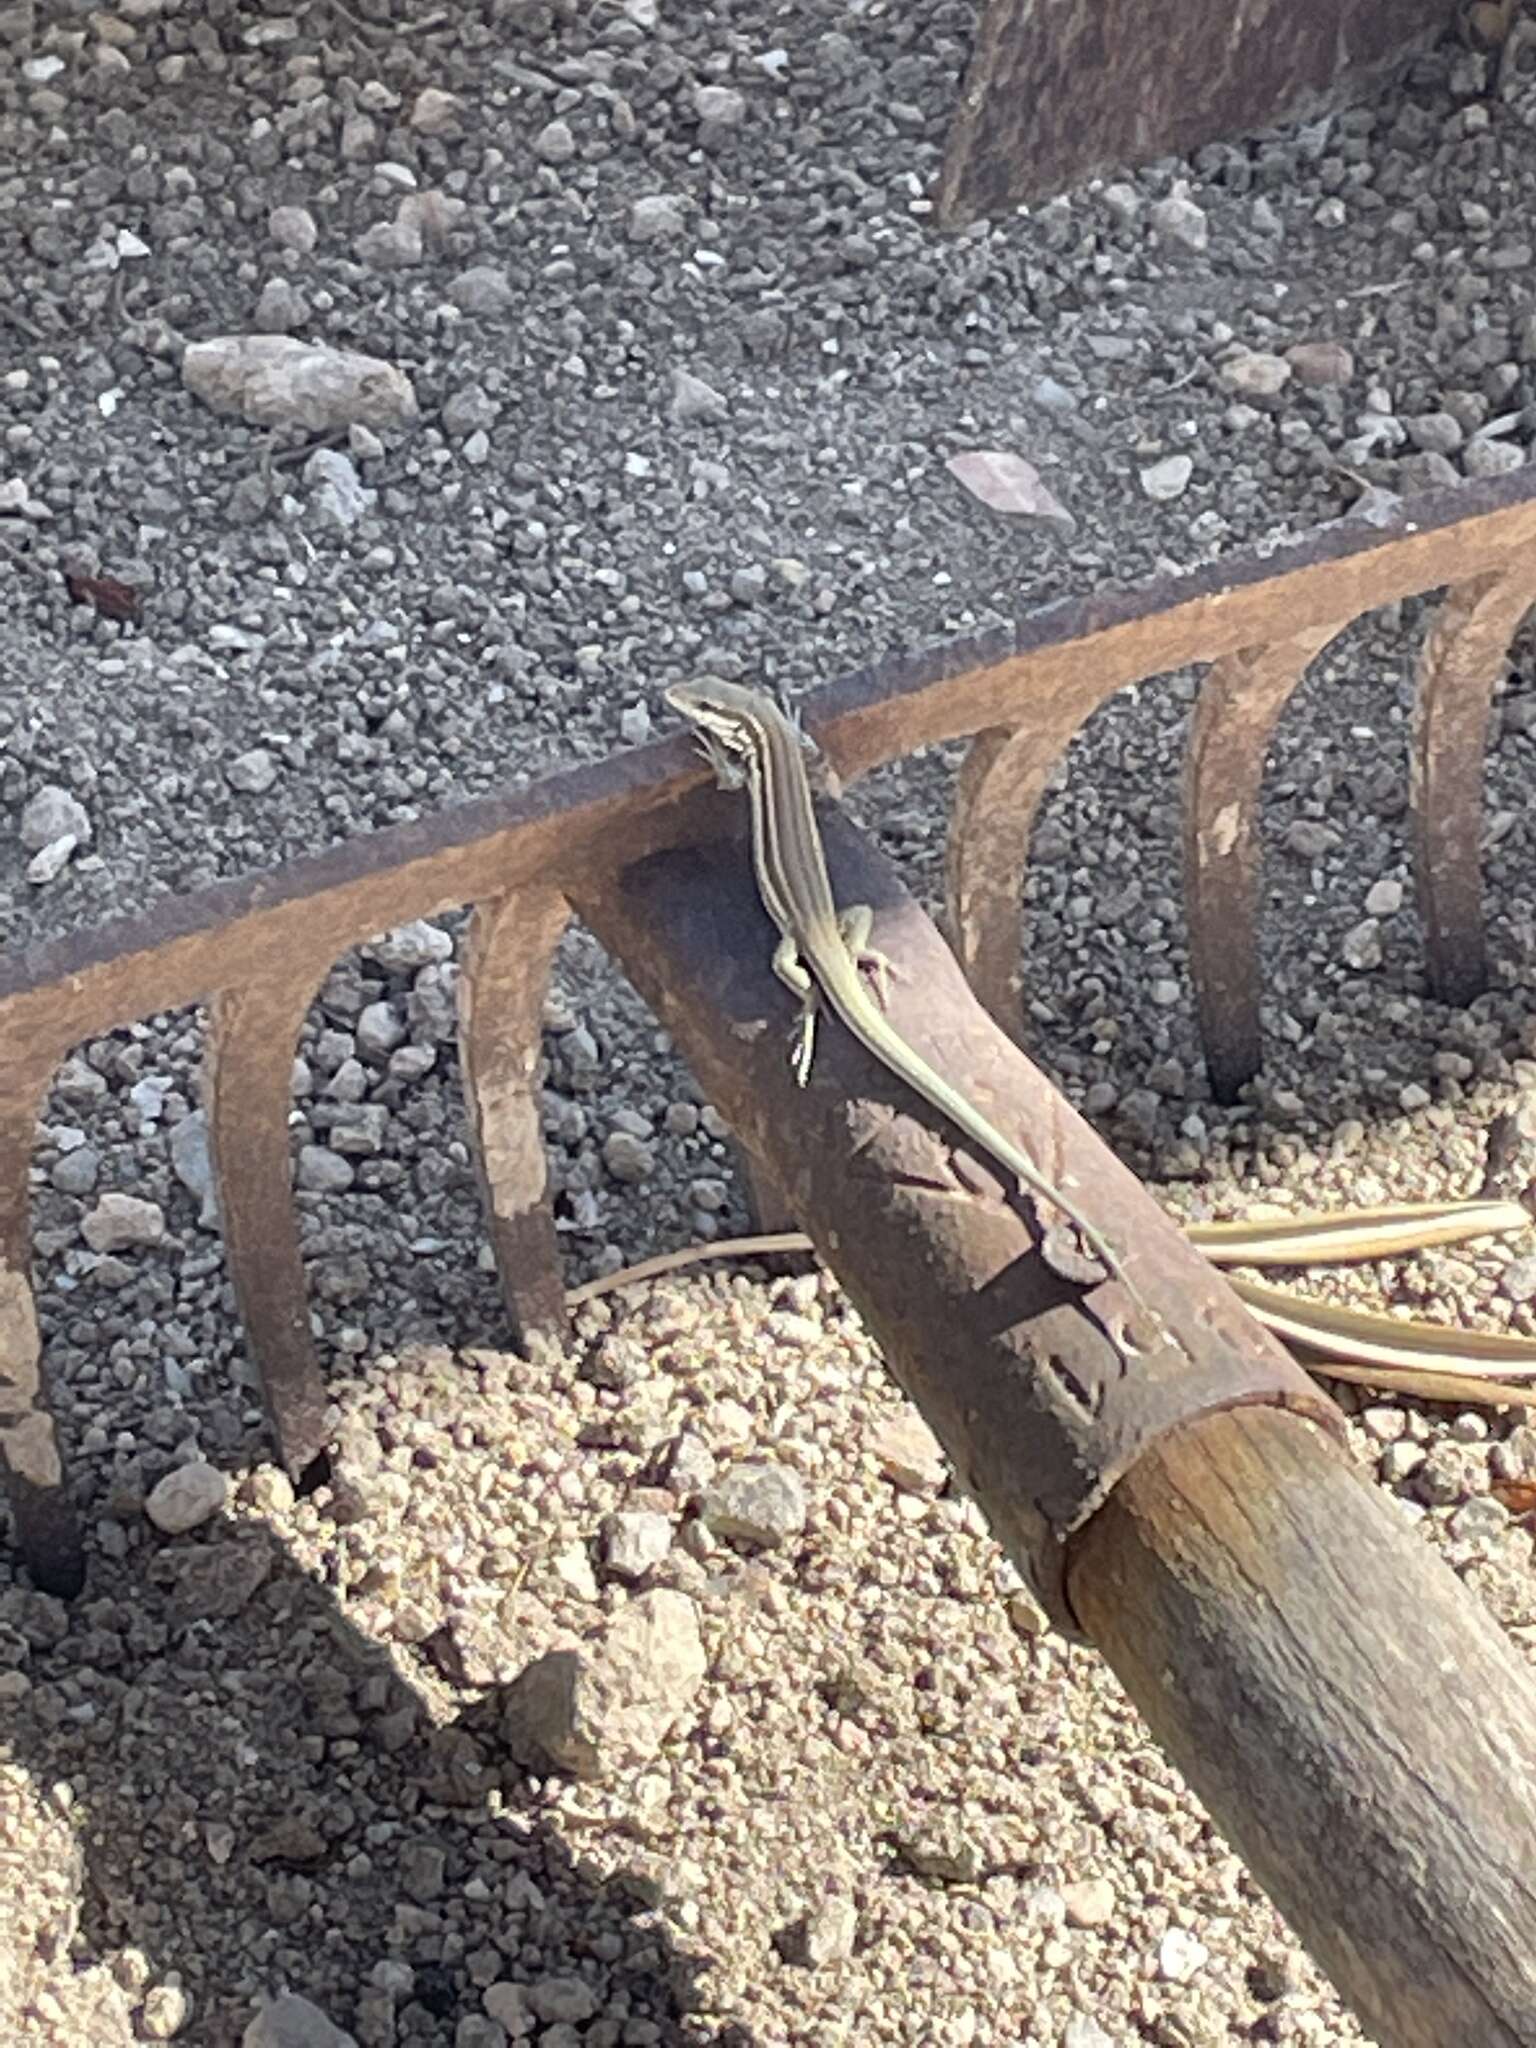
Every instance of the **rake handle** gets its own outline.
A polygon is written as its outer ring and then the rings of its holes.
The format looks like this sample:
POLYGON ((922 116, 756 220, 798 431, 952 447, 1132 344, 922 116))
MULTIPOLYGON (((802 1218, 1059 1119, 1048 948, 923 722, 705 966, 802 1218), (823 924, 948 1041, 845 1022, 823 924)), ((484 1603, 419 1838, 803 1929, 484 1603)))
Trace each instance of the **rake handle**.
POLYGON ((1069 1581, 1075 1612, 1170 1756, 1381 2048, 1529 2048, 1536 2043, 1536 1744, 1532 1676, 1489 1615, 1373 1487, 1305 1423, 1272 1409, 1209 1415, 1166 1438, 1141 1459, 1073 1543, 1069 1581))
POLYGON ((835 813, 822 819, 839 901, 876 905, 879 943, 898 965, 891 1010, 960 1088, 1010 1118, 1049 1169, 1063 1173, 1157 1304, 1175 1341, 1140 1355, 1115 1346, 1087 1296, 1052 1273, 1026 1211, 984 1185, 848 1034, 826 1028, 808 1087, 795 1087, 783 1057, 790 1010, 768 964, 773 940, 739 844, 644 860, 576 906, 661 1016, 711 1096, 832 1267, 997 1535, 1061 1618, 1099 1646, 1176 1762, 1383 2048, 1536 2048, 1536 1904, 1517 1852, 1536 1846, 1536 1682, 1448 1569, 1348 1464, 1337 1410, 1264 1335, 1147 1193, 977 1005, 942 941, 868 843, 835 813))

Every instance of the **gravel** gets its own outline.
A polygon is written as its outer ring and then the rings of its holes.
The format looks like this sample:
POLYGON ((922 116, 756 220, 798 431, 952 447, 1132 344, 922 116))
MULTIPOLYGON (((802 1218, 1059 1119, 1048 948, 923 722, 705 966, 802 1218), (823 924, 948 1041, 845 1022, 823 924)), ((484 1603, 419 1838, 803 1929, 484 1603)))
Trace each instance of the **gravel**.
MULTIPOLYGON (((675 20, 654 0, 600 10, 494 0, 396 29, 374 0, 280 13, 140 0, 89 15, 23 1, 0 9, 0 551, 11 595, 0 628, 0 942, 8 951, 646 737, 665 683, 705 667, 798 690, 877 655, 1282 537, 1440 481, 1522 465, 1536 431, 1532 81, 1490 101, 1484 59, 1450 43, 1372 103, 1103 183, 941 241, 926 198, 974 21, 969 10, 746 9, 675 20), (1061 516, 1009 517, 959 482, 976 456, 1061 516), (65 572, 112 578, 140 601, 138 622, 72 603, 65 572)), ((735 2043, 1056 2047, 1362 2039, 1093 1658, 1050 1636, 829 1279, 689 1276, 586 1309, 570 1356, 508 1357, 457 1086, 454 917, 393 932, 334 967, 297 1049, 292 1124, 311 1308, 338 1403, 333 1470, 303 1499, 272 1464, 222 1265, 190 1011, 83 1045, 58 1073, 34 1160, 39 1306, 92 1552, 89 1593, 67 1611, 0 1562, 1 1852, 0 2035, 41 2044, 735 2043)), ((1197 1215, 1430 1196, 1479 1184, 1489 1123, 1535 1089, 1531 647, 1516 648, 1490 749, 1487 871, 1496 986, 1466 1013, 1426 1000, 1405 839, 1406 709, 1426 607, 1410 602, 1353 629, 1313 668, 1273 742, 1266 813, 1266 1073, 1236 1111, 1208 1101, 1189 1002, 1178 876, 1178 765, 1196 678, 1177 674, 1124 695, 1078 741, 1039 824, 1025 959, 1031 1031, 1056 1080, 1176 1209, 1197 1215)), ((544 1134, 571 1279, 746 1225, 728 1134, 586 933, 563 946, 545 1008, 544 1134)), ((1360 1455, 1520 1644, 1531 1646, 1532 1426, 1346 1392, 1360 1455)), ((1314 1279, 1324 1294, 1533 1331, 1530 1249, 1511 1243, 1314 1279)), ((952 752, 874 775, 851 803, 932 899, 952 752)))

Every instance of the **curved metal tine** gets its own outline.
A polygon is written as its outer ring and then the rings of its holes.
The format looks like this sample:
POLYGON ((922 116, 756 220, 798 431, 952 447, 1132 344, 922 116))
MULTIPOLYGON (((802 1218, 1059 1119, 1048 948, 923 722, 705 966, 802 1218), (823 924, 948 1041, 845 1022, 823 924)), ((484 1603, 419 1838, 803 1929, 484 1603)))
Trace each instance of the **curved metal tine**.
POLYGON ((550 890, 529 890, 474 908, 458 986, 460 1051, 470 1135, 502 1291, 516 1346, 525 1349, 532 1338, 562 1343, 569 1329, 562 1272, 548 1183, 548 1164, 541 1126, 539 1074, 543 1004, 553 957, 571 915, 566 899, 550 890))
POLYGON ((60 1446, 31 1282, 31 1227, 29 1173, 39 1117, 46 1102, 54 1062, 29 1061, 0 1067, 0 1457, 17 1546, 37 1587, 67 1599, 81 1592, 85 1575, 83 1544, 60 1446))
POLYGON ((1184 875, 1191 976, 1213 1094, 1218 1102, 1230 1103, 1258 1071, 1262 1058, 1258 932, 1260 869, 1260 803, 1267 750, 1279 716, 1313 659, 1349 622, 1343 621, 1264 646, 1246 649, 1215 662, 1208 671, 1192 719, 1185 761, 1183 804, 1184 875))
POLYGON ((990 728, 976 735, 957 776, 946 855, 946 920, 950 942, 979 1001, 1015 1042, 1023 1042, 1021 936, 1024 883, 1030 842, 1038 806, 1058 760, 1096 705, 1076 702, 1068 718, 1060 704, 1041 706, 1041 717, 1027 726, 990 728))
POLYGON ((324 1448, 327 1440, 327 1394, 312 1335, 292 1184, 289 1131, 293 1067, 303 1022, 330 962, 284 963, 284 974, 219 994, 211 1002, 204 1084, 211 1155, 230 1278, 280 1455, 289 1472, 298 1477, 324 1448))
POLYGON ((1481 857, 1485 756, 1493 693, 1517 629, 1536 598, 1536 563, 1525 556, 1449 590, 1426 635, 1418 666, 1411 741, 1410 800, 1418 899, 1425 935, 1429 985, 1437 1000, 1463 1006, 1485 989, 1489 974, 1482 906, 1481 857))

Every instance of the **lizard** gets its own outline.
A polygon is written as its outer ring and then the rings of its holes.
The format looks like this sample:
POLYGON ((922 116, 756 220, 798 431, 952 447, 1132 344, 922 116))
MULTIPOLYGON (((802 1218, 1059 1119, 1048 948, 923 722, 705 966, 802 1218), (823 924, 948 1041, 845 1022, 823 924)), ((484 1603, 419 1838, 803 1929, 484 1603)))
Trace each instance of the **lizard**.
POLYGON ((721 787, 745 790, 749 799, 753 866, 761 902, 780 934, 772 962, 775 974, 801 1001, 801 1013, 791 1052, 791 1070, 802 1087, 809 1079, 819 1005, 824 1001, 861 1045, 1009 1176, 1067 1217, 1100 1264, 1119 1280, 1139 1309, 1154 1316, 1103 1233, 1024 1151, 922 1057, 884 1015, 891 963, 869 945, 874 913, 864 904, 839 909, 832 889, 800 729, 767 692, 711 677, 670 686, 665 699, 693 725, 721 787))

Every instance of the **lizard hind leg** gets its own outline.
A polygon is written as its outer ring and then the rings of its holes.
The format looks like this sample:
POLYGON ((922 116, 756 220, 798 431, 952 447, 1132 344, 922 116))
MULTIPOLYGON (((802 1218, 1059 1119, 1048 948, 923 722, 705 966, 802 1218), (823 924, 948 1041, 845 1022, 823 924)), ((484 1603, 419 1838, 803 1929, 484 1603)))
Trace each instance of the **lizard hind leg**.
POLYGON ((897 969, 887 956, 869 944, 873 923, 873 911, 869 905, 848 906, 838 913, 839 932, 844 945, 854 960, 860 973, 869 977, 874 998, 882 1010, 888 1007, 891 981, 901 978, 897 969))

